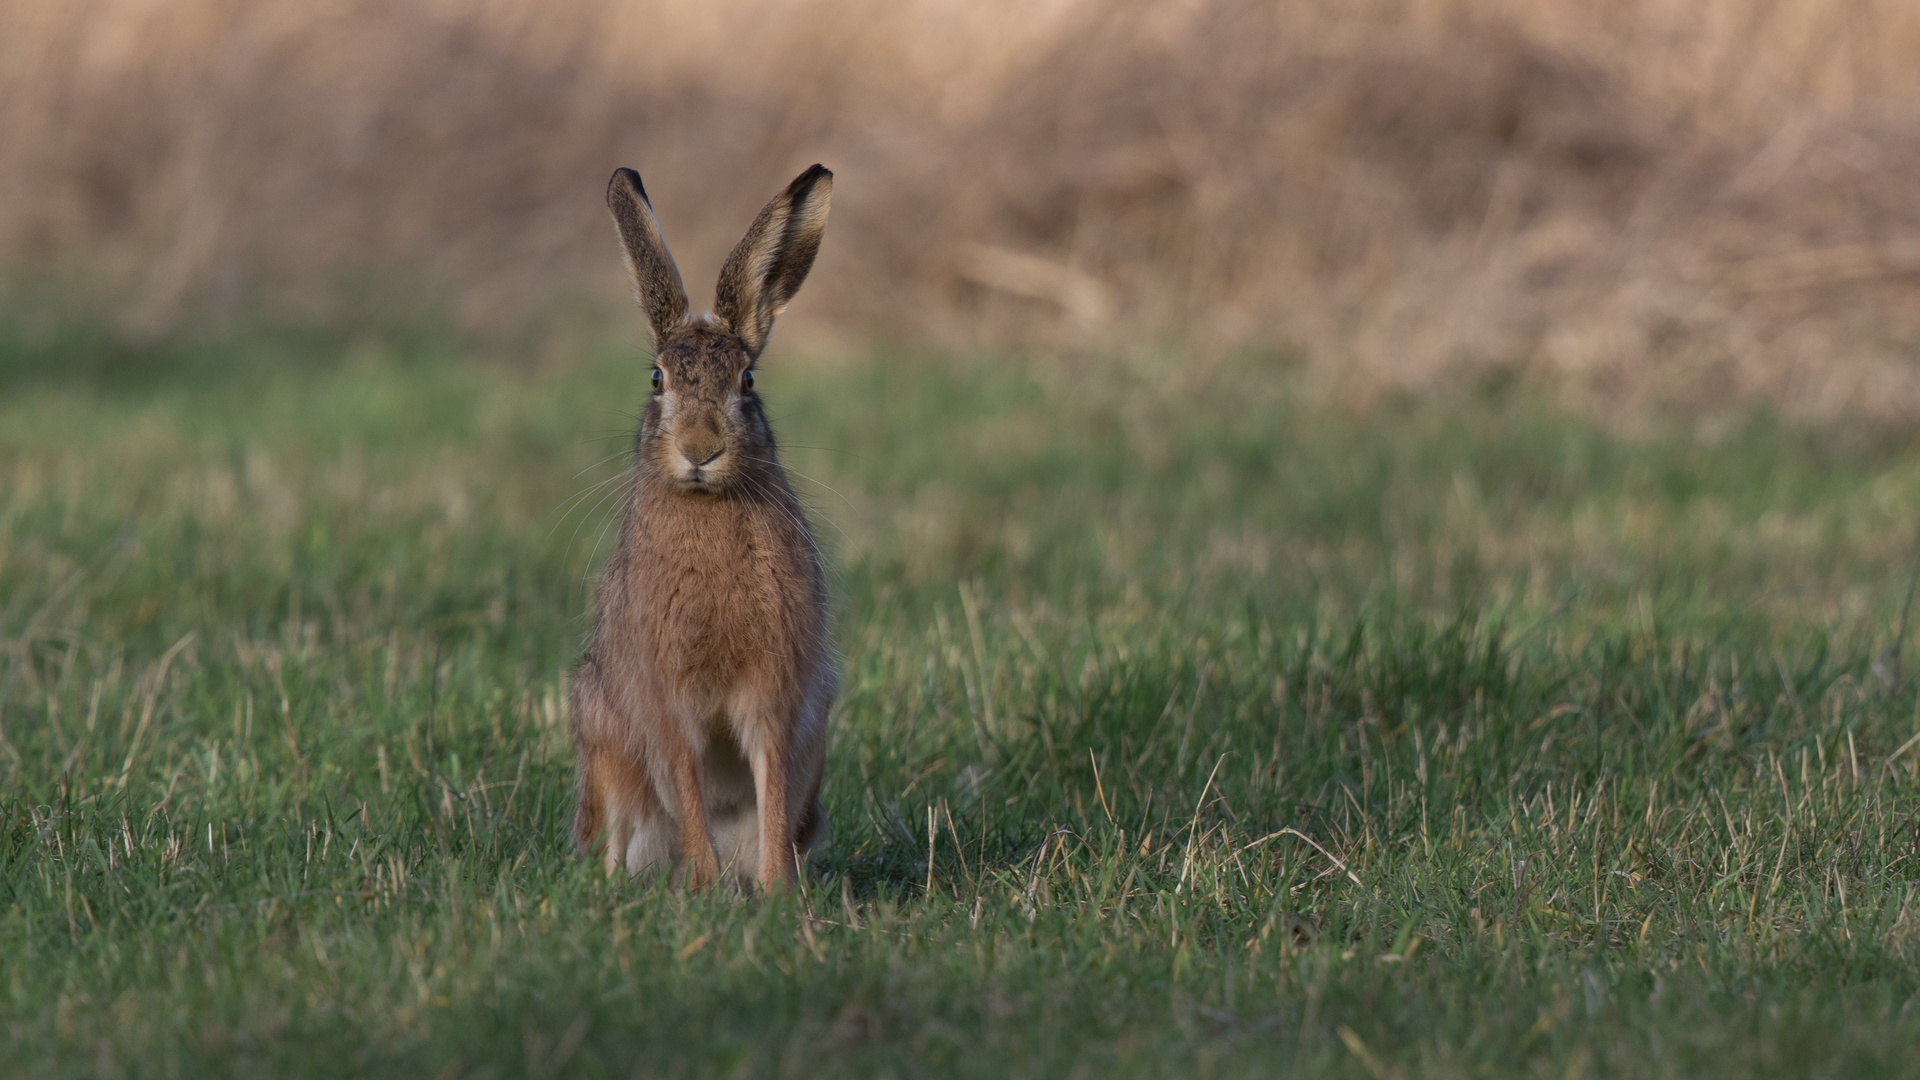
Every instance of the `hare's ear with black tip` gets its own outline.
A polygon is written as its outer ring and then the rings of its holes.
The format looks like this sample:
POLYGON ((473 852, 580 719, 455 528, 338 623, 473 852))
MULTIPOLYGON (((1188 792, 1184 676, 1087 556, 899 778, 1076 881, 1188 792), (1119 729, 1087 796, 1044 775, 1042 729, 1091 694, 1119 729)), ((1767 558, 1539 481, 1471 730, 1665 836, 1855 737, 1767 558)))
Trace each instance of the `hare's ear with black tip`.
POLYGON ((681 277, 663 238, 638 174, 628 167, 614 171, 607 192, 608 204, 616 223, 634 285, 635 294, 646 315, 656 346, 663 345, 667 333, 687 320, 689 305, 681 277))
POLYGON ((783 192, 766 205, 724 264, 717 287, 715 313, 726 321, 753 356, 758 356, 764 347, 774 319, 785 309, 809 272, 819 248, 827 220, 832 187, 832 173, 817 163, 794 180, 783 192))

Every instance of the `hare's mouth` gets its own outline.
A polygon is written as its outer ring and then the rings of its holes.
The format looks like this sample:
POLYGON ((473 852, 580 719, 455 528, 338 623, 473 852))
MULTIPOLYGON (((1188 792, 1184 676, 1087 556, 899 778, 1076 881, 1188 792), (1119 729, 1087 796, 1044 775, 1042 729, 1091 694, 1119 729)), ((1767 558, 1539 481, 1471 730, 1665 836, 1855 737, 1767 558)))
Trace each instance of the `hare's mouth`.
POLYGON ((733 457, 723 448, 713 452, 702 460, 695 460, 693 455, 677 454, 673 471, 675 483, 682 491, 711 493, 719 490, 731 478, 733 471, 733 457))

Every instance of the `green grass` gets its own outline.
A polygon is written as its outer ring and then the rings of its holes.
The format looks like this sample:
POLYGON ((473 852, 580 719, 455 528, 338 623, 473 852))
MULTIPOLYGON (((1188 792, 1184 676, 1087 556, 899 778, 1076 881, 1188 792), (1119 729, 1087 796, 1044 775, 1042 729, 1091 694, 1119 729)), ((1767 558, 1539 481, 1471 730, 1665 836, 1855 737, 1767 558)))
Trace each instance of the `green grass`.
POLYGON ((422 339, 394 347, 259 336, 224 345, 89 358, 95 345, 11 342, 0 359, 0 1004, 9 1075, 614 1076, 1897 1076, 1919 1061, 1920 698, 1888 666, 1920 522, 1920 449, 1888 434, 1791 429, 1762 417, 1620 437, 1509 391, 1388 402, 1361 414, 1313 399, 1271 358, 1141 364, 872 354, 836 361, 770 356, 761 384, 833 559, 843 679, 825 796, 834 831, 817 875, 794 897, 693 896, 602 876, 567 846, 572 784, 563 704, 609 512, 592 485, 614 477, 646 375, 632 351, 592 346, 572 365, 500 367, 422 339))

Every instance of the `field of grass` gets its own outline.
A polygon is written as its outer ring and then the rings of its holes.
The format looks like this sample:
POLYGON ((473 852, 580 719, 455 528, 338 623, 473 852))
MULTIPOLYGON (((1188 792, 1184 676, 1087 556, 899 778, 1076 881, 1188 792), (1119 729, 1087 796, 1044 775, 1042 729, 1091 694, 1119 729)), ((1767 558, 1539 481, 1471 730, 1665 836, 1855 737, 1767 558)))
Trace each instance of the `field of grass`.
POLYGON ((836 359, 770 355, 760 382, 833 562, 844 677, 825 794, 834 834, 815 875, 795 896, 759 898, 608 880, 568 848, 571 783, 564 692, 645 367, 635 348, 593 345, 566 363, 502 366, 428 339, 340 344, 268 335, 138 354, 84 341, 8 341, 0 361, 0 1012, 6 1076, 120 1076, 1898 1076, 1920 1059, 1920 699, 1896 645, 1920 523, 1920 449, 1895 432, 1796 429, 1762 417, 1606 431, 1503 387, 1353 411, 1314 397, 1282 356, 1116 362, 871 353, 836 359))

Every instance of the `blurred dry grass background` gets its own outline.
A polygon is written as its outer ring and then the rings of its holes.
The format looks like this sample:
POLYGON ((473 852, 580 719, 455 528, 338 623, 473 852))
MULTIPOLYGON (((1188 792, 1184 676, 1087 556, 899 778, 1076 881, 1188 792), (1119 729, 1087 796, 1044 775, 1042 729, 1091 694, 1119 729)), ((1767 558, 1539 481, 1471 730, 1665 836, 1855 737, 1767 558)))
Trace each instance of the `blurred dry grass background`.
POLYGON ((1360 396, 1511 372, 1598 405, 1774 403, 1798 415, 1920 419, 1920 7, 1905 0, 1313 0, 1261 5, 1214 0, 793 0, 783 4, 584 1, 0 0, 0 255, 13 305, 77 294, 132 334, 160 334, 241 317, 353 320, 370 304, 435 304, 473 328, 561 324, 616 300, 622 287, 600 186, 615 164, 640 168, 697 296, 756 206, 812 160, 837 169, 836 216, 819 270, 785 327, 788 339, 1016 343, 1116 351, 1138 341, 1293 348, 1314 377, 1360 396))

